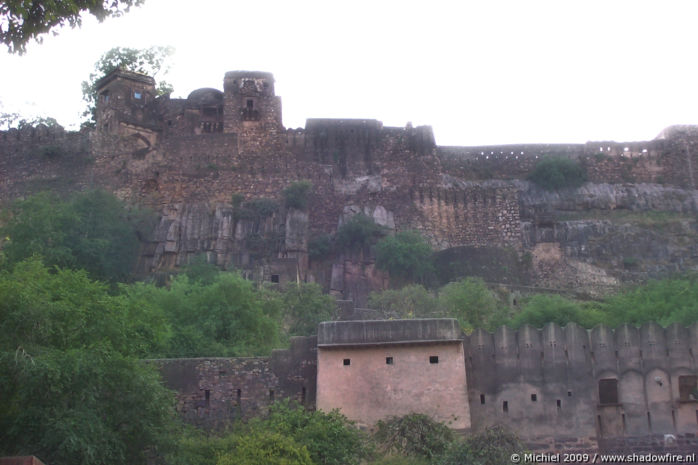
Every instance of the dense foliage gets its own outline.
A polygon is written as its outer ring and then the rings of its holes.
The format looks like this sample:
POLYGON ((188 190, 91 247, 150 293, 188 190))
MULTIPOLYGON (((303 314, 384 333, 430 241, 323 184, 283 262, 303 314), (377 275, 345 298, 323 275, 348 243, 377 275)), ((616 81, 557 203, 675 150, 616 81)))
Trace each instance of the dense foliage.
POLYGON ((373 219, 362 213, 358 213, 342 224, 337 231, 335 239, 339 247, 346 249, 352 249, 361 248, 372 245, 381 237, 385 234, 384 228, 375 223, 373 219))
POLYGON ((220 436, 205 436, 199 432, 192 432, 180 440, 179 448, 169 462, 173 465, 199 465, 243 463, 266 465, 276 463, 285 464, 346 465, 358 465, 362 459, 369 455, 370 449, 366 436, 339 412, 308 411, 299 405, 283 401, 271 405, 268 417, 255 419, 246 424, 237 424, 233 430, 220 436))
POLYGON ((307 208, 308 198, 312 185, 311 181, 304 180, 292 183, 284 189, 282 193, 284 198, 286 207, 304 210, 307 208))
POLYGON ((109 294, 105 285, 89 279, 84 271, 57 270, 53 273, 36 259, 16 263, 13 270, 0 272, 0 455, 37 455, 50 464, 145 464, 144 452, 166 449, 174 423, 174 411, 171 393, 163 388, 156 371, 136 358, 157 350, 168 327, 158 313, 109 294))
POLYGON ((512 463, 511 457, 513 453, 520 454, 524 453, 526 449, 524 445, 514 434, 500 426, 493 426, 479 432, 471 433, 462 441, 456 441, 452 443, 446 452, 437 463, 441 465, 504 465, 512 463))
POLYGON ((447 449, 454 438, 454 434, 445 424, 437 422, 425 415, 416 413, 400 417, 392 417, 379 421, 376 425, 375 439, 384 453, 408 456, 419 456, 431 459, 441 456, 447 449))
POLYGON ((133 271, 140 245, 138 237, 152 227, 147 213, 135 210, 129 211, 123 203, 110 194, 99 190, 77 194, 66 202, 49 193, 41 193, 16 202, 5 212, 6 224, 0 230, 0 237, 4 238, 3 251, 9 265, 37 254, 42 256, 46 264, 73 269, 85 269, 93 278, 112 281, 120 281, 128 279, 133 271))
POLYGON ((369 307, 380 311, 381 318, 388 319, 419 318, 425 318, 442 317, 447 315, 441 309, 434 294, 421 285, 415 284, 411 284, 398 289, 391 289, 380 292, 374 292, 369 295, 369 307))
POLYGON ((538 162, 533 171, 529 174, 528 179, 546 190, 555 190, 565 188, 575 188, 581 186, 586 180, 586 174, 584 169, 581 164, 577 161, 565 158, 547 158, 538 162))
POLYGON ((0 41, 7 46, 10 53, 25 53, 27 43, 33 39, 41 41, 41 36, 66 24, 73 27, 81 25, 81 14, 86 11, 101 21, 110 16, 118 16, 128 11, 131 6, 140 5, 144 0, 66 0, 50 2, 42 2, 15 0, 6 0, 0 3, 0 41))
POLYGON ((469 332, 477 328, 482 328, 493 330, 505 322, 507 318, 508 306, 501 302, 497 297, 487 286, 481 278, 469 277, 459 281, 447 284, 439 290, 439 303, 441 308, 450 316, 458 320, 462 329, 469 332))
POLYGON ((309 336, 317 333, 318 324, 323 321, 332 320, 335 315, 335 310, 336 306, 335 299, 331 296, 322 292, 322 288, 317 283, 302 283, 298 284, 289 284, 283 294, 283 307, 288 327, 288 334, 292 336, 309 336))
POLYGON ((425 282, 434 272, 431 259, 432 253, 431 246, 417 231, 402 231, 392 236, 386 236, 376 244, 376 267, 389 272, 391 277, 400 280, 415 282, 425 282))

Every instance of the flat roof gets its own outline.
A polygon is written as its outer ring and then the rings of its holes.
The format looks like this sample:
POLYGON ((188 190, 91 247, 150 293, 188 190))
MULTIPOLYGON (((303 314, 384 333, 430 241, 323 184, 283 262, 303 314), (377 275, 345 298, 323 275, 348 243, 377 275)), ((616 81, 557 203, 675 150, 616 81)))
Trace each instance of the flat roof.
POLYGON ((436 319, 375 320, 340 321, 324 322, 320 323, 318 329, 318 347, 380 345, 452 342, 462 341, 462 332, 456 319, 440 318, 436 319))

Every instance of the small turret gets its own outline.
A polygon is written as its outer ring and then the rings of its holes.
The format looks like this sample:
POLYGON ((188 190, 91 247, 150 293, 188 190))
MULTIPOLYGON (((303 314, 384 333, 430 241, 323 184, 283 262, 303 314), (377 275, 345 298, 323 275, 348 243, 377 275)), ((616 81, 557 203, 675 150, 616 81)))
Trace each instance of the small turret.
POLYGON ((97 100, 96 105, 96 121, 98 130, 118 134, 120 122, 138 125, 149 125, 146 108, 153 103, 156 96, 155 87, 155 80, 151 77, 143 74, 117 69, 105 76, 96 83, 97 100))
POLYGON ((232 71, 225 74, 224 83, 224 132, 234 132, 240 134, 246 129, 277 130, 282 127, 281 99, 275 96, 274 89, 274 79, 271 73, 255 71, 232 71))

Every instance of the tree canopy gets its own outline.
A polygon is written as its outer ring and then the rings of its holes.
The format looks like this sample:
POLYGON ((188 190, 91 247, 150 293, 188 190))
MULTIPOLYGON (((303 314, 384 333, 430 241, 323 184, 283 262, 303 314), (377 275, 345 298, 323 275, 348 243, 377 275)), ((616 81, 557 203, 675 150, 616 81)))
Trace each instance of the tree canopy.
MULTIPOLYGON (((169 70, 168 60, 174 52, 174 47, 155 46, 145 49, 140 49, 124 47, 115 47, 104 53, 95 64, 94 70, 89 76, 88 80, 82 82, 83 100, 88 104, 83 116, 89 117, 87 124, 95 123, 96 95, 96 83, 103 77, 117 69, 121 69, 136 72, 154 77, 158 75, 165 76, 169 70)), ((173 92, 173 86, 161 78, 156 89, 158 95, 164 95, 173 92)))
POLYGON ((10 53, 24 53, 29 40, 35 39, 40 42, 43 35, 51 31, 55 34, 56 29, 66 24, 72 27, 81 26, 81 13, 87 12, 94 16, 101 21, 110 16, 119 16, 129 11, 130 7, 142 4, 144 0, 82 0, 38 1, 8 0, 0 3, 0 41, 7 46, 10 53))
POLYGON ((147 212, 136 210, 129 211, 123 203, 107 192, 98 190, 77 194, 65 202, 49 192, 41 193, 16 202, 5 212, 6 224, 0 230, 0 237, 4 239, 3 250, 9 265, 36 255, 41 255, 47 265, 86 270, 95 279, 114 281, 123 281, 130 277, 140 248, 139 234, 146 234, 150 226, 147 212))
POLYGON ((90 280, 84 271, 56 270, 52 272, 36 258, 16 263, 11 271, 0 272, 0 455, 39 455, 50 464, 145 464, 145 450, 166 449, 175 424, 173 397, 161 384, 156 371, 136 358, 158 350, 168 329, 164 320, 150 307, 131 304, 121 297, 109 295, 107 285, 90 280))

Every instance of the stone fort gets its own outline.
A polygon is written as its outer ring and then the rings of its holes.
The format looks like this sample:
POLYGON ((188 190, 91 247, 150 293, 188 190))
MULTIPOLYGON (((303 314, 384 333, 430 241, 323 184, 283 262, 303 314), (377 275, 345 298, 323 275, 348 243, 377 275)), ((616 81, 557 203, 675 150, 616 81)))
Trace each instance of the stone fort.
POLYGON ((698 444, 698 402, 696 394, 698 327, 658 326, 583 329, 573 325, 462 334, 452 320, 365 321, 353 306, 364 306, 368 292, 388 287, 391 277, 376 268, 371 249, 314 256, 309 247, 315 237, 331 234, 360 211, 391 231, 414 229, 423 234, 454 270, 452 276, 472 272, 513 285, 551 286, 592 292, 628 281, 694 268, 698 265, 697 127, 670 127, 652 141, 457 147, 437 146, 431 127, 387 127, 372 119, 308 119, 305 128, 285 128, 271 73, 240 71, 226 73, 222 89, 195 89, 185 100, 156 95, 153 78, 119 69, 98 81, 96 128, 72 132, 44 125, 0 132, 0 201, 5 202, 47 187, 60 191, 101 187, 129 202, 151 207, 159 216, 153 233, 144 238, 139 270, 143 274, 173 270, 201 254, 220 267, 241 269, 249 279, 284 284, 291 281, 317 282, 351 309, 341 313, 344 321, 321 323, 317 337, 292 339, 291 348, 258 358, 155 360, 169 386, 178 392, 178 409, 189 422, 212 428, 261 413, 275 399, 291 397, 310 408, 339 407, 359 424, 369 425, 382 416, 420 410, 463 430, 502 422, 516 431, 536 450, 613 450, 694 451, 698 444), (583 164, 589 181, 580 189, 548 193, 524 180, 537 162, 545 157, 565 157, 583 164), (679 219, 661 234, 635 225, 563 217, 585 211, 618 212, 662 211, 679 219), (307 210, 287 208, 280 199, 283 188, 300 179, 313 182, 307 210), (241 216, 239 208, 260 199, 276 201, 274 209, 241 216), (627 259, 642 257, 638 265, 627 259), (463 262, 475 268, 457 268, 463 262))

